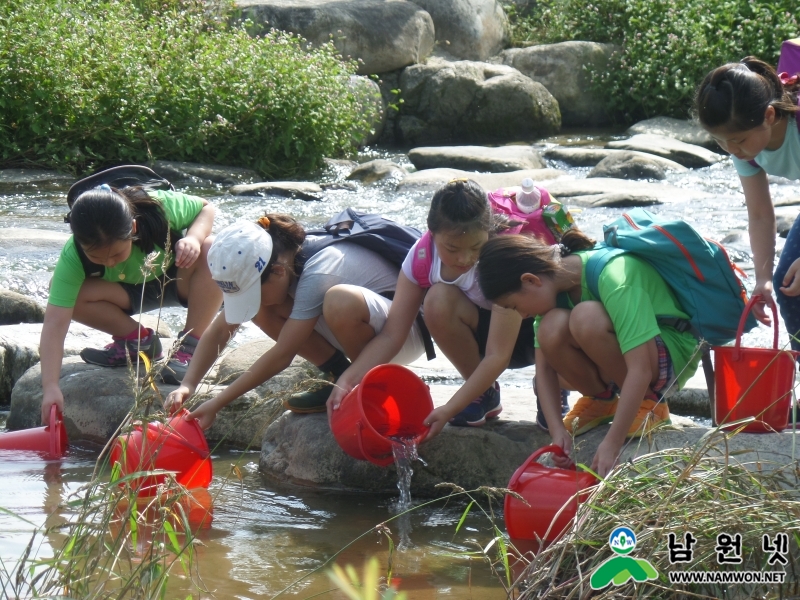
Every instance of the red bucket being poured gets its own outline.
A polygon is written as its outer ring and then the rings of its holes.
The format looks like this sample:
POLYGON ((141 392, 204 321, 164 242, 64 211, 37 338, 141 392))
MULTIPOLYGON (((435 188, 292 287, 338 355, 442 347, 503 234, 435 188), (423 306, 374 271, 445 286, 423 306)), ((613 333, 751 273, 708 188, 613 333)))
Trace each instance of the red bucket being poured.
MULTIPOLYGON (((208 444, 197 420, 183 418, 189 412, 183 408, 165 424, 158 422, 149 422, 145 428, 142 424, 136 424, 132 432, 116 439, 111 451, 111 463, 119 463, 121 467, 121 475, 124 476, 141 471, 161 470, 174 472, 177 483, 187 488, 207 488, 213 475, 208 444)), ((140 496, 151 496, 158 493, 158 486, 164 483, 167 474, 160 474, 141 478, 131 482, 132 487, 137 490, 140 496)))
POLYGON ((380 466, 387 466, 394 461, 392 450, 393 442, 390 438, 413 438, 416 444, 425 437, 429 428, 422 423, 434 408, 428 387, 420 378, 407 368, 392 363, 374 367, 364 377, 360 384, 351 391, 332 414, 330 421, 333 434, 342 449, 349 455, 355 458, 369 461, 380 466))
POLYGON ((59 459, 63 457, 68 446, 68 440, 66 430, 63 425, 62 417, 59 413, 55 403, 51 408, 49 426, 32 428, 8 432, 0 434, 0 450, 10 450, 31 451, 43 454, 46 459, 59 459))
MULTIPOLYGON (((778 349, 778 318, 776 306, 772 304, 774 334, 772 348, 741 348, 741 341, 746 317, 762 296, 756 295, 750 299, 740 319, 735 346, 714 347, 715 381, 714 417, 717 424, 722 425, 752 417, 756 419, 744 426, 743 431, 754 433, 781 431, 787 427, 798 352, 778 349)), ((736 425, 727 425, 725 429, 736 428, 736 425)))
POLYGON ((578 504, 586 499, 590 492, 585 489, 597 483, 597 479, 590 473, 577 471, 574 465, 569 469, 548 467, 536 462, 543 454, 552 453, 567 457, 559 445, 550 445, 541 448, 532 454, 515 472, 508 485, 509 489, 519 494, 527 501, 528 505, 511 495, 506 495, 504 505, 504 518, 508 534, 512 539, 527 540, 541 540, 546 545, 558 539, 570 525, 577 512, 578 504))

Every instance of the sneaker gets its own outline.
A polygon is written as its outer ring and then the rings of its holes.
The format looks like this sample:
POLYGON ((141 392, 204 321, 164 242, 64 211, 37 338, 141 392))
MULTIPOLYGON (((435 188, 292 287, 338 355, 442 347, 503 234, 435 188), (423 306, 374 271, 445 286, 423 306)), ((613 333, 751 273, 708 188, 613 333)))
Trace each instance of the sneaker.
POLYGON ((500 399, 500 388, 499 383, 495 382, 494 385, 481 395, 478 400, 484 412, 485 420, 497 418, 503 409, 500 399))
MULTIPOLYGON (((542 412, 540 403, 537 396, 537 412, 536 423, 544 432, 549 432, 549 427, 543 412, 542 412)), ((569 394, 569 390, 561 389, 561 410, 562 418, 568 414, 570 409, 568 402, 569 394)))
POLYGON ((640 407, 637 415, 626 436, 628 438, 637 438, 649 433, 659 426, 671 424, 670 413, 667 405, 664 401, 656 402, 649 398, 645 398, 640 407))
POLYGON ((618 396, 614 395, 613 399, 607 400, 603 400, 590 396, 582 396, 564 418, 563 423, 568 432, 572 433, 576 436, 581 435, 598 426, 612 421, 618 404, 618 396))
POLYGON ((462 427, 466 426, 477 427, 484 425, 486 421, 486 415, 481 404, 482 396, 472 402, 464 409, 448 422, 453 426, 462 427))
MULTIPOLYGON (((327 401, 334 388, 332 381, 327 383, 322 383, 318 385, 313 389, 305 392, 294 394, 285 399, 282 404, 286 409, 298 414, 305 414, 326 412, 327 408, 327 401)), ((333 378, 332 374, 326 374, 325 377, 333 378)))
POLYGON ((112 336, 113 342, 100 349, 84 348, 79 355, 86 363, 109 367, 122 367, 127 366, 129 357, 134 364, 136 362, 137 352, 141 351, 152 361, 163 359, 161 341, 152 329, 147 329, 148 334, 145 338, 129 340, 120 337, 112 336))
POLYGON ((161 371, 161 378, 164 383, 174 385, 180 385, 185 375, 199 340, 198 338, 190 334, 184 335, 182 331, 178 337, 183 337, 181 344, 161 371))

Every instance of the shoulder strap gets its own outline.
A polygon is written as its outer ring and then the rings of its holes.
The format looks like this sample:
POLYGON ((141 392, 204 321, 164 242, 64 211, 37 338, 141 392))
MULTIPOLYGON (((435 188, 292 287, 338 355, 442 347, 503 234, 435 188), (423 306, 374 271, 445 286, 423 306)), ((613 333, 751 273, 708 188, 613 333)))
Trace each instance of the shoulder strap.
POLYGON ((588 260, 585 269, 585 279, 590 291, 596 298, 600 299, 600 295, 598 285, 600 275, 603 269, 610 260, 615 257, 626 252, 626 250, 618 248, 613 248, 601 243, 596 245, 593 253, 588 260))
POLYGON ((420 239, 412 257, 412 275, 421 288, 431 288, 430 273, 432 265, 433 245, 431 232, 427 230, 420 239))

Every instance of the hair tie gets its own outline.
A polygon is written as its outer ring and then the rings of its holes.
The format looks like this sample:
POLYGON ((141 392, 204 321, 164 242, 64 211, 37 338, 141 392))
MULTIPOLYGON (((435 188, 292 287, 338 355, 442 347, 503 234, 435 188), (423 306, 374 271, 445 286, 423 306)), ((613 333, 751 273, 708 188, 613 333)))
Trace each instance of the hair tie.
POLYGON ((450 184, 469 181, 469 179, 467 178, 453 178, 448 182, 448 186, 450 184))
POLYGON ((570 254, 571 252, 570 248, 562 243, 557 243, 550 246, 554 259, 559 259, 570 254))
POLYGON ((266 216, 265 216, 258 219, 258 223, 261 227, 267 231, 269 231, 270 225, 270 219, 266 216))
POLYGON ((112 192, 112 188, 107 184, 102 184, 99 186, 99 189, 109 192, 112 192))

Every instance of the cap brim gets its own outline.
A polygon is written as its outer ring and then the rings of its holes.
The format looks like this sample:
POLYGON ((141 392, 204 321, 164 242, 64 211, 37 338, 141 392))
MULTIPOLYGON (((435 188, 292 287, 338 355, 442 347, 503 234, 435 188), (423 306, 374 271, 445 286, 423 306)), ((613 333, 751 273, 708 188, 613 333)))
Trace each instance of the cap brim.
POLYGON ((228 324, 241 324, 247 322, 256 316, 260 307, 261 299, 261 284, 258 280, 250 288, 234 294, 223 293, 225 319, 228 324))

